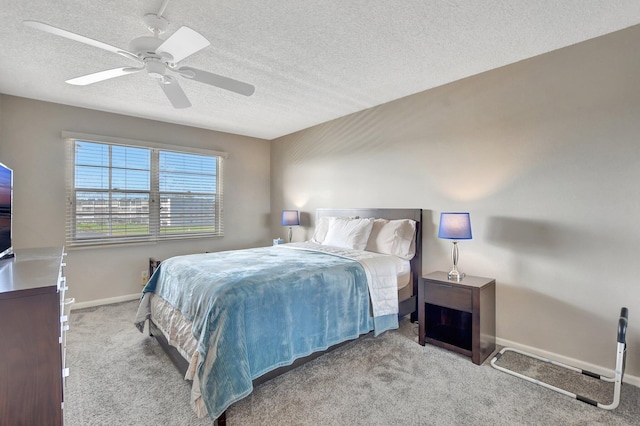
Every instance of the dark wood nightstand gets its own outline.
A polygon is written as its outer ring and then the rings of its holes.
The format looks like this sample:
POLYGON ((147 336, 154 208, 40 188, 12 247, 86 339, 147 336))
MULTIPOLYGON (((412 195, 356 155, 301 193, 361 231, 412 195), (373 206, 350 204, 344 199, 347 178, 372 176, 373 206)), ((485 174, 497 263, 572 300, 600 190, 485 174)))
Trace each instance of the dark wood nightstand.
POLYGON ((495 349, 495 279, 470 276, 466 276, 460 281, 449 281, 447 273, 438 271, 421 277, 418 290, 419 342, 423 346, 428 343, 438 346, 463 354, 472 358, 473 363, 480 365, 495 349))

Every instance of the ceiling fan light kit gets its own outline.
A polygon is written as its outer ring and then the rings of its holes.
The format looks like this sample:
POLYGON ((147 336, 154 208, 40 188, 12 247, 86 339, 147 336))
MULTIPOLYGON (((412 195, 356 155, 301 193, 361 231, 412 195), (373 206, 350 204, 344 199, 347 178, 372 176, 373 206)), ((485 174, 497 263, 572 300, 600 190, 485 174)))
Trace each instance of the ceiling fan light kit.
MULTIPOLYGON (((140 65, 136 67, 127 66, 98 72, 70 79, 65 82, 74 85, 83 86, 126 75, 146 70, 148 76, 156 80, 174 108, 189 108, 191 104, 176 78, 166 72, 169 71, 188 79, 250 97, 255 91, 255 87, 247 83, 199 69, 188 67, 177 67, 180 62, 210 45, 209 41, 197 31, 185 26, 181 27, 165 40, 159 38, 160 34, 164 33, 168 27, 169 22, 159 14, 147 14, 143 16, 144 24, 155 36, 143 36, 133 39, 129 45, 129 51, 41 22, 30 20, 23 21, 25 26, 79 42, 111 52, 136 61, 140 65)), ((165 1, 161 10, 163 11, 169 1, 165 1)))
POLYGON ((156 59, 146 59, 145 61, 147 73, 151 78, 163 80, 165 75, 166 65, 156 59))

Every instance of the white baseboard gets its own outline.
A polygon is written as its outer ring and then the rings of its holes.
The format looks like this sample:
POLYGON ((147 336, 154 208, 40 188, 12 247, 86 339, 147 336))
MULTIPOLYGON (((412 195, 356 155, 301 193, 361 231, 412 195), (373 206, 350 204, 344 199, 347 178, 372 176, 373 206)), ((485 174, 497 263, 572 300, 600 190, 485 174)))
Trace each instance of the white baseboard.
POLYGON ((140 299, 141 295, 140 293, 135 293, 137 294, 133 294, 115 297, 84 302, 75 303, 71 305, 71 310, 75 310, 79 309, 117 303, 128 301, 140 299))
MULTIPOLYGON (((564 356, 508 340, 499 338, 496 338, 496 343, 501 346, 513 348, 534 354, 538 356, 552 360, 604 376, 613 377, 613 370, 592 364, 576 359, 564 356)), ((623 383, 628 383, 635 386, 640 387, 640 377, 625 374, 623 378, 623 383)), ((612 356, 616 354, 613 351, 612 356)))

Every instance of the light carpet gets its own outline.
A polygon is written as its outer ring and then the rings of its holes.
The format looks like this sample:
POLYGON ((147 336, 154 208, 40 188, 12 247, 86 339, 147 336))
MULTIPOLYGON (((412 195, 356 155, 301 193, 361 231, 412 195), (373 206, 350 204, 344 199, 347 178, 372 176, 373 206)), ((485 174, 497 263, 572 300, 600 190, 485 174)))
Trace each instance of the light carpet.
MULTIPOLYGON (((482 424, 505 425, 636 425, 640 424, 640 388, 623 384, 620 406, 614 411, 602 410, 496 370, 486 362, 480 366, 473 365, 469 358, 429 345, 422 347, 415 342, 415 325, 405 320, 399 330, 385 333, 377 338, 367 337, 348 344, 295 370, 261 385, 248 397, 232 406, 227 413, 227 425, 457 425, 482 424)), ((65 391, 65 425, 209 425, 210 419, 198 419, 189 406, 189 387, 153 338, 139 333, 132 323, 137 306, 135 301, 72 311, 67 344, 67 363, 70 369, 65 391)), ((602 382, 592 379, 585 386, 592 390, 602 382)), ((609 390, 600 388, 598 396, 611 399, 609 390)))

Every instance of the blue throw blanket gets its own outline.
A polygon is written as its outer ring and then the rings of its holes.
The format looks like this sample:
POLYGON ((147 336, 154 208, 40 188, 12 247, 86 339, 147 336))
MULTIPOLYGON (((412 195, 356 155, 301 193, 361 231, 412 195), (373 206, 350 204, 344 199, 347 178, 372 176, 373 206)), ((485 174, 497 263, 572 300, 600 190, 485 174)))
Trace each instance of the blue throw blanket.
MULTIPOLYGON (((281 247, 269 247, 253 249, 174 257, 163 262, 142 292, 154 292, 180 311, 193 325, 192 333, 198 342, 199 360, 197 370, 202 396, 210 417, 216 419, 229 405, 252 393, 252 380, 278 367, 289 365, 296 359, 327 348, 332 345, 357 337, 374 329, 374 320, 371 316, 366 275, 361 265, 356 261, 323 253, 303 250, 292 250, 281 247)), ((388 328, 398 327, 396 318, 375 318, 376 335, 388 328)))

